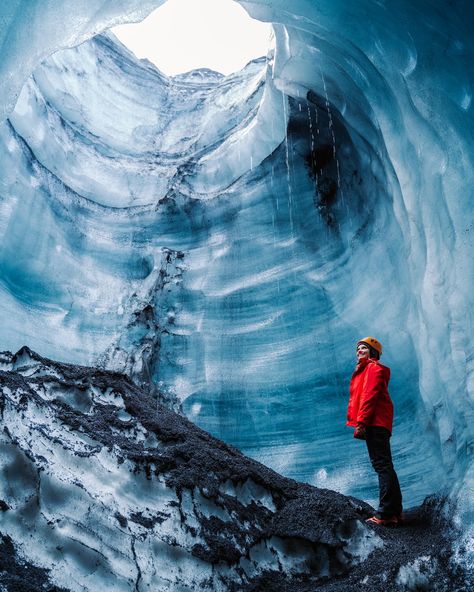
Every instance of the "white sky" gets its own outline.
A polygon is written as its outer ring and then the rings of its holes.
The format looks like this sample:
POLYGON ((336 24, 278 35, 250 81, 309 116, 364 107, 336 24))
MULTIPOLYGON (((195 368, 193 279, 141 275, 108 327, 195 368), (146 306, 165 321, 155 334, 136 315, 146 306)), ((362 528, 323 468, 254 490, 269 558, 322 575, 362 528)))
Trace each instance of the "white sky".
POLYGON ((153 12, 142 23, 122 25, 112 28, 116 36, 139 58, 147 58, 169 76, 204 67, 226 74, 239 70, 251 60, 266 54, 270 45, 271 25, 251 19, 246 11, 238 4, 232 0, 170 0, 153 12))

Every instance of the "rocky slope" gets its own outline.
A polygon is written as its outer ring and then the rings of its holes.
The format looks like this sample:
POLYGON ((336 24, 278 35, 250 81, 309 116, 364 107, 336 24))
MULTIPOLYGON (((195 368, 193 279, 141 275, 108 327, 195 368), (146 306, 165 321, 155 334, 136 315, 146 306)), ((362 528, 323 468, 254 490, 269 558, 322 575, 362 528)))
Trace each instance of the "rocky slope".
POLYGON ((408 512, 406 526, 395 531, 368 527, 363 521, 373 511, 365 502, 285 478, 204 432, 185 418, 160 405, 156 396, 143 391, 122 375, 81 366, 61 364, 41 357, 25 347, 15 354, 1 353, 1 464, 0 583, 2 590, 55 590, 92 591, 102 590, 211 591, 346 590, 358 585, 369 591, 393 589, 461 591, 466 586, 450 559, 450 532, 439 501, 429 500, 422 507, 408 512))

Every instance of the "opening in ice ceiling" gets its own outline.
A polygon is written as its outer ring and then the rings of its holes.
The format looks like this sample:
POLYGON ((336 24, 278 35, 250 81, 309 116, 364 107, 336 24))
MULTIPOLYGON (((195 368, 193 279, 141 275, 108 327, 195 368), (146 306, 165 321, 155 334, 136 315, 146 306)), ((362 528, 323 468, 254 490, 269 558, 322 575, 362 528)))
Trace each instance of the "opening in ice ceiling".
POLYGON ((201 68, 207 68, 226 75, 240 70, 251 60, 267 55, 272 39, 272 28, 270 24, 252 19, 240 5, 232 0, 169 0, 140 23, 121 25, 112 29, 116 36, 139 58, 146 58, 157 66, 164 73, 171 76, 201 68))

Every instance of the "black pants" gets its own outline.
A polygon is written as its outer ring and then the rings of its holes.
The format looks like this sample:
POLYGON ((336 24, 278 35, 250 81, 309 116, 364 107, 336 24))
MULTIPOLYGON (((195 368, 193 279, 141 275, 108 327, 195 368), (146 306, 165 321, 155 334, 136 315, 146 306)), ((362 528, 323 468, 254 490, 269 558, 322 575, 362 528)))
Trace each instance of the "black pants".
POLYGON ((398 478, 393 465, 390 444, 390 432, 386 428, 374 426, 366 428, 366 443, 371 463, 378 476, 379 482, 379 504, 378 515, 382 518, 387 518, 392 516, 401 514, 402 510, 402 497, 398 478))

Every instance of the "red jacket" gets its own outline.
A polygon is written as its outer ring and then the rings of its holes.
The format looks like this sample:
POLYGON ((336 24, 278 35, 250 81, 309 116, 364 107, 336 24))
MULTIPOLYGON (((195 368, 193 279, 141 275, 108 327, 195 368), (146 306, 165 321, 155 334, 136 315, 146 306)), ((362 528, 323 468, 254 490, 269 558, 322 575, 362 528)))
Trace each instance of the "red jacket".
POLYGON ((388 384, 390 377, 390 369, 372 358, 358 364, 352 376, 350 384, 350 394, 348 406, 347 425, 355 428, 360 421, 367 426, 380 426, 392 431, 393 417, 393 404, 388 392, 388 384))

